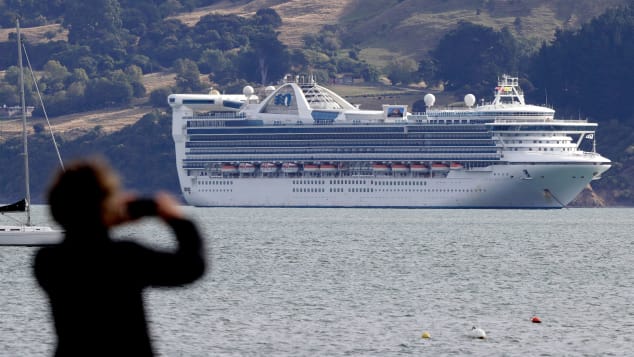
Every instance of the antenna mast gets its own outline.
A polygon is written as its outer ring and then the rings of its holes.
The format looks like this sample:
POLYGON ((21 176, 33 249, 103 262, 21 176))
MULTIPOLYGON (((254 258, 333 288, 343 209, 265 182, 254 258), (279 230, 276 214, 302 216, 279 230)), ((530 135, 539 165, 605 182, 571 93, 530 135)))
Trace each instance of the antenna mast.
POLYGON ((22 117, 22 131, 23 141, 24 159, 25 181, 25 195, 27 219, 26 225, 30 227, 31 223, 30 204, 31 204, 29 182, 29 170, 28 145, 26 123, 26 112, 25 93, 23 69, 22 56, 21 34, 20 31, 19 19, 16 18, 17 41, 19 72, 20 90, 22 117))

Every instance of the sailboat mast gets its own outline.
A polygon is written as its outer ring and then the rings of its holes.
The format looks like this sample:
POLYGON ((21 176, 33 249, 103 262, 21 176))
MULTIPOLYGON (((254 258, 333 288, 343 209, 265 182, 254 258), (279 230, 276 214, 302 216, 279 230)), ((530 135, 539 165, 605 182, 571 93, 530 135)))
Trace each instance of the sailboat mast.
POLYGON ((23 69, 22 56, 22 46, 19 19, 16 19, 17 38, 18 50, 19 77, 20 85, 20 91, 22 115, 22 130, 23 142, 24 158, 25 180, 25 188, 26 210, 27 218, 26 225, 30 227, 31 223, 30 205, 31 201, 30 197, 29 178, 29 168, 28 147, 26 123, 26 112, 25 93, 23 69))

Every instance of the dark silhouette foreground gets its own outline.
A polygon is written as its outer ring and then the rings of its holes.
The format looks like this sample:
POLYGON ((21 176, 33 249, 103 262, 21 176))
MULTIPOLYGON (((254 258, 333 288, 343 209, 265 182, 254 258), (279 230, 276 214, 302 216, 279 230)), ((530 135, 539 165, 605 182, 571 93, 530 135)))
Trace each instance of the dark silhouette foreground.
POLYGON ((192 282, 204 275, 205 267, 201 238, 194 224, 183 215, 179 207, 170 195, 159 193, 152 199, 136 204, 134 199, 120 190, 117 176, 108 166, 99 161, 75 163, 56 178, 49 193, 49 205, 53 217, 66 231, 66 238, 60 245, 43 248, 37 252, 34 264, 35 277, 49 297, 57 337, 56 356, 152 356, 153 352, 148 332, 142 294, 143 289, 148 286, 175 286, 192 282), (110 240, 109 229, 114 226, 131 221, 143 215, 156 215, 173 230, 179 245, 175 252, 159 252, 132 242, 110 240))

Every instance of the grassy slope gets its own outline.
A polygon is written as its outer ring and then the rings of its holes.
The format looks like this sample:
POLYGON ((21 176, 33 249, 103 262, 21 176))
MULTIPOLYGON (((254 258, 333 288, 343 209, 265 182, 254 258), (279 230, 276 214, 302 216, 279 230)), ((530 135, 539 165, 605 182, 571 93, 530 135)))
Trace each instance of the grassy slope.
POLYGON ((301 47, 303 35, 317 32, 324 24, 344 24, 362 49, 362 57, 372 64, 383 66, 396 57, 421 58, 436 45, 437 41, 460 21, 467 21, 499 29, 508 25, 529 49, 536 48, 544 41, 551 40, 556 28, 576 28, 603 12, 609 7, 623 4, 627 0, 578 0, 573 2, 566 0, 322 0, 318 2, 307 2, 303 0, 276 1, 272 0, 254 0, 250 1, 227 1, 186 14, 175 17, 192 26, 201 16, 212 13, 252 16, 259 8, 268 7, 275 9, 283 19, 280 38, 291 47, 301 47), (516 18, 520 18, 521 26, 514 26, 516 18))
MULTIPOLYGON (((499 28, 506 26, 512 28, 528 47, 535 47, 545 40, 551 39, 557 27, 576 27, 604 11, 607 7, 621 4, 626 0, 606 0, 599 2, 592 0, 580 0, 573 2, 565 0, 488 0, 493 6, 482 5, 488 1, 480 0, 325 0, 318 2, 307 2, 303 0, 254 0, 250 1, 227 1, 174 17, 192 26, 203 16, 212 13, 252 16, 259 8, 268 7, 275 9, 283 19, 280 38, 291 47, 302 47, 301 38, 308 33, 316 33, 323 25, 339 23, 345 25, 362 49, 361 56, 369 62, 381 67, 397 57, 411 57, 418 60, 425 55, 445 33, 462 20, 499 28), (521 28, 513 25, 516 17, 521 17, 521 28)), ((56 132, 76 131, 80 129, 88 130, 98 125, 109 131, 115 131, 139 118, 150 108, 116 108, 55 118, 56 132)), ((362 104, 364 108, 378 108, 387 93, 392 95, 394 91, 383 88, 363 88, 367 93, 359 93, 360 88, 348 90, 344 87, 336 88, 353 101, 362 104)), ((47 41, 46 33, 55 33, 55 40, 67 38, 67 32, 57 24, 33 28, 24 28, 23 32, 30 42, 47 41)), ((148 94, 156 88, 174 85, 174 76, 167 74, 150 74, 144 77, 148 94)), ((1 126, 3 137, 20 130, 8 121, 1 126)), ((0 29, 0 41, 8 39, 8 35, 15 29, 0 29)), ((410 94, 400 102, 410 104, 420 98, 410 94)))
POLYGON ((498 29, 508 26, 528 49, 535 49, 544 41, 551 40, 557 28, 576 28, 603 12, 606 8, 624 3, 624 0, 607 0, 599 3, 592 1, 578 1, 566 7, 566 0, 489 0, 493 5, 489 7, 482 5, 486 1, 442 0, 429 0, 421 1, 413 0, 393 1, 367 0, 357 9, 350 9, 348 17, 344 17, 343 21, 348 23, 352 36, 361 40, 362 56, 370 62, 379 65, 385 64, 391 58, 400 56, 420 59, 431 49, 435 47, 439 39, 448 31, 455 27, 459 21, 467 21, 498 29), (520 17, 520 27, 513 24, 520 17), (385 4, 382 9, 379 4, 385 4))
MULTIPOLYGON (((67 41, 68 37, 68 30, 62 28, 61 24, 50 24, 48 25, 30 28, 22 28, 21 31, 22 35, 31 43, 36 43, 49 41, 48 33, 55 35, 49 39, 53 41, 58 41, 60 40, 67 41)), ((15 28, 0 28, 0 42, 4 42, 9 41, 9 34, 17 32, 15 28)))

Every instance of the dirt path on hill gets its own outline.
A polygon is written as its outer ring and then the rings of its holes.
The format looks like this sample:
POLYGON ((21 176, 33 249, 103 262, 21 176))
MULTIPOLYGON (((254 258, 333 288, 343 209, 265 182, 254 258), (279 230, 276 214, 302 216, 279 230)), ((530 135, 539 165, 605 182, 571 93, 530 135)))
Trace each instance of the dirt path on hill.
MULTIPOLYGON (((144 115, 154 110, 148 106, 140 106, 136 107, 104 110, 85 112, 50 118, 52 128, 54 133, 62 135, 69 138, 77 136, 87 132, 98 126, 106 133, 111 133, 119 130, 124 127, 135 123, 144 115)), ((4 120, 0 121, 0 141, 20 135, 22 131, 22 120, 18 118, 16 119, 4 120)), ((34 133, 33 126, 36 124, 41 124, 47 127, 45 119, 41 118, 27 118, 27 130, 30 135, 34 133)))
POLYGON ((230 14, 244 16, 253 16, 258 9, 269 7, 275 10, 283 20, 280 30, 280 40, 290 47, 299 47, 303 44, 302 39, 304 35, 317 33, 325 24, 337 24, 350 6, 359 0, 322 0, 318 2, 308 2, 304 0, 290 0, 286 1, 268 0, 255 0, 248 2, 240 2, 236 3, 225 1, 215 5, 201 8, 189 13, 173 16, 189 26, 195 25, 201 17, 210 14, 230 14))
MULTIPOLYGON (((77 113, 51 118, 50 117, 51 124, 55 133, 70 137, 77 136, 90 130, 99 125, 103 131, 107 133, 111 133, 119 130, 124 127, 135 123, 144 115, 152 111, 153 108, 144 104, 140 104, 135 106, 115 108, 107 108, 99 110, 77 113)), ((147 93, 159 88, 172 86, 175 82, 175 74, 171 73, 152 73, 144 76, 143 83, 146 88, 147 93)), ((15 136, 21 135, 22 127, 22 123, 20 118, 6 120, 0 120, 0 142, 15 136)), ((27 129, 30 135, 34 132, 33 127, 36 124, 47 125, 44 118, 27 118, 27 129)), ((138 99, 139 103, 145 102, 147 99, 138 99)))

